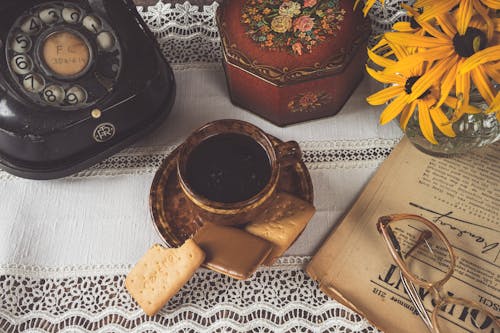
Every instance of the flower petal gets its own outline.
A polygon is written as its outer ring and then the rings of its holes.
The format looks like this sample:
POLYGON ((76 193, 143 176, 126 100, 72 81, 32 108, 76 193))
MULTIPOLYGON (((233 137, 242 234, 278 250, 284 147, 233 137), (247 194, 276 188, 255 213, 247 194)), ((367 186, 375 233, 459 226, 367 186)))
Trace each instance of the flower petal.
POLYGON ((495 23, 493 21, 490 17, 487 9, 483 7, 480 0, 473 0, 473 6, 474 8, 479 14, 486 23, 487 27, 487 39, 490 41, 492 39, 495 27, 495 23))
POLYGON ((445 135, 449 137, 455 137, 456 135, 452 127, 452 124, 440 107, 438 108, 431 108, 430 110, 430 114, 433 121, 437 128, 445 135))
MULTIPOLYGON (((447 36, 437 29, 431 24, 427 22, 426 22, 421 21, 417 23, 428 33, 435 37, 440 38, 447 39, 447 36)), ((401 7, 407 11, 409 15, 414 17, 414 19, 417 19, 420 14, 419 12, 410 6, 407 5, 403 3, 401 7)))
POLYGON ((449 57, 454 54, 453 47, 449 46, 441 46, 443 47, 438 47, 425 51, 410 55, 400 60, 393 65, 387 66, 386 71, 394 73, 398 73, 413 67, 415 67, 420 64, 424 61, 435 61, 440 60, 444 58, 449 57))
POLYGON ((427 7, 433 5, 433 4, 435 0, 417 0, 416 2, 415 0, 414 7, 416 8, 420 8, 427 7))
POLYGON ((380 124, 384 125, 391 121, 392 120, 403 111, 403 109, 407 103, 408 99, 408 97, 406 94, 402 94, 389 104, 382 113, 380 117, 380 124))
MULTIPOLYGON (((469 105, 464 105, 460 107, 462 107, 463 113, 472 114, 477 114, 482 113, 482 110, 476 107, 469 105)), ((444 103, 446 105, 453 109, 457 109, 459 105, 459 102, 457 98, 450 96, 448 96, 448 97, 444 103)))
POLYGON ((470 96, 470 73, 460 74, 459 72, 456 77, 456 93, 459 100, 457 107, 457 109, 460 109, 462 105, 467 105, 469 104, 470 96))
POLYGON ((500 2, 497 0, 481 0, 481 2, 490 8, 498 10, 500 10, 500 2))
POLYGON ((366 70, 368 74, 376 80, 382 83, 391 84, 398 83, 399 86, 404 86, 404 85, 406 81, 403 77, 396 74, 386 73, 382 71, 376 71, 371 68, 367 65, 366 66, 366 70))
POLYGON ((387 47, 388 47, 388 43, 386 39, 382 36, 375 46, 372 47, 372 52, 382 52, 380 51, 387 47))
POLYGON ((417 105, 418 102, 417 101, 413 101, 412 103, 405 108, 401 114, 400 119, 400 126, 403 131, 405 131, 409 120, 413 114, 417 105))
POLYGON ((452 8, 458 3, 459 3, 459 0, 441 0, 437 1, 433 1, 431 6, 426 7, 426 8, 422 14, 421 14, 417 20, 418 22, 422 21, 426 21, 430 19, 440 15, 447 12, 452 8))
POLYGON ((487 75, 497 83, 500 84, 500 70, 498 70, 487 64, 486 65, 482 65, 483 69, 487 75))
POLYGON ((417 99, 427 91, 433 84, 438 82, 445 73, 447 71, 455 64, 447 59, 443 59, 438 61, 435 65, 416 81, 411 90, 410 99, 412 101, 417 99))
POLYGON ((366 0, 365 6, 363 10, 363 13, 365 17, 366 17, 369 11, 374 4, 376 0, 366 0))
POLYGON ((413 32, 418 29, 412 28, 410 22, 397 22, 393 25, 392 29, 399 32, 413 32))
POLYGON ((473 13, 473 5, 472 0, 461 0, 458 9, 456 13, 457 17, 457 29, 459 34, 464 36, 467 29, 473 13))
POLYGON ((441 81, 440 92, 440 98, 436 106, 436 107, 440 107, 445 101, 446 99, 449 95, 451 90, 455 84, 455 78, 457 74, 457 69, 459 65, 458 62, 458 55, 456 55, 449 61, 453 63, 453 65, 445 74, 443 80, 441 81))
POLYGON ((369 49, 368 50, 368 57, 376 64, 385 68, 386 67, 394 65, 396 63, 394 60, 388 59, 384 57, 377 54, 369 49))
POLYGON ((402 87, 398 86, 391 86, 371 95, 371 96, 367 97, 367 102, 371 105, 380 105, 385 103, 389 100, 399 95, 404 91, 402 87))
POLYGON ((434 144, 438 143, 435 138, 434 136, 434 132, 432 123, 431 118, 429 113, 429 109, 426 103, 422 101, 418 101, 418 116, 420 128, 423 135, 428 141, 434 144))
POLYGON ((486 48, 476 53, 470 57, 465 60, 459 68, 458 74, 462 74, 468 72, 472 70, 478 66, 485 63, 493 61, 498 61, 500 58, 500 45, 496 45, 491 47, 486 48))
POLYGON ((472 79, 478 90, 481 95, 489 105, 492 103, 495 96, 494 89, 490 83, 488 79, 481 66, 480 66, 471 71, 471 75, 472 79))
POLYGON ((456 29, 451 22, 452 22, 452 16, 447 13, 443 13, 445 14, 436 17, 436 20, 439 25, 445 34, 451 39, 457 34, 457 30, 456 29))
POLYGON ((431 48, 436 47, 450 45, 451 47, 452 43, 451 40, 432 37, 421 36, 414 34, 398 32, 387 32, 384 37, 389 41, 403 46, 431 48))

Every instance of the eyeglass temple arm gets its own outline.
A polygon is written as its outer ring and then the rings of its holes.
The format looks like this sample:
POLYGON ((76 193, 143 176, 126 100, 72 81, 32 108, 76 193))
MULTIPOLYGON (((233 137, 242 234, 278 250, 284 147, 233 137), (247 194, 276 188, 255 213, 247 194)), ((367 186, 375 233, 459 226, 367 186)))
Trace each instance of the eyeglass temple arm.
POLYGON ((406 278, 404 276, 400 270, 400 277, 404 287, 411 301, 414 305, 417 312, 426 326, 430 332, 434 332, 434 328, 431 320, 424 306, 422 301, 419 296, 418 292, 416 289, 414 284, 406 278))
POLYGON ((390 226, 386 226, 387 233, 391 242, 392 243, 394 248, 400 257, 403 258, 403 256, 401 252, 401 247, 390 226))
MULTIPOLYGON (((400 270, 400 276, 404 287, 410 299, 415 306, 416 310, 426 326, 430 332, 434 332, 432 322, 428 315, 416 289, 414 284, 406 278, 404 276, 400 270)), ((407 254, 403 256, 399 242, 395 236, 390 226, 386 225, 387 233, 392 244, 394 248, 398 254, 402 259, 405 258, 424 241, 431 237, 432 237, 432 233, 422 232, 419 238, 414 246, 410 250, 407 254)))

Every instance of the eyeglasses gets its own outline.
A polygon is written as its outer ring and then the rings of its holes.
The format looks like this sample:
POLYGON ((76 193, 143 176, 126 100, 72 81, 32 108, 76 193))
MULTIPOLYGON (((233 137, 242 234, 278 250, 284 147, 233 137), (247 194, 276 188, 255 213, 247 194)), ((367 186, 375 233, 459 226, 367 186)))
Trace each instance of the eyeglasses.
POLYGON ((443 286, 452 276, 456 265, 456 258, 451 244, 441 230, 432 222, 418 215, 406 214, 396 214, 380 217, 377 223, 377 229, 383 236, 392 257, 399 268, 402 282, 405 289, 416 310, 431 333, 446 333, 457 332, 461 329, 465 332, 477 332, 500 333, 500 319, 492 313, 476 302, 452 296, 450 292, 444 295, 443 286), (428 315, 416 286, 430 292, 434 306, 431 317, 428 315))

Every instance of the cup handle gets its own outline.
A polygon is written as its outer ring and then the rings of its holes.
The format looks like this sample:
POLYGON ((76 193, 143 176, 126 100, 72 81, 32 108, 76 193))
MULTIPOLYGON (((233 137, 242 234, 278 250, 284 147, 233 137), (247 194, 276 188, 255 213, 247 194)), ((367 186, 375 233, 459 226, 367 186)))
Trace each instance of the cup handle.
POLYGON ((302 159, 302 152, 297 142, 293 141, 282 143, 276 146, 275 147, 276 151, 276 155, 281 167, 284 167, 292 165, 298 162, 302 159))

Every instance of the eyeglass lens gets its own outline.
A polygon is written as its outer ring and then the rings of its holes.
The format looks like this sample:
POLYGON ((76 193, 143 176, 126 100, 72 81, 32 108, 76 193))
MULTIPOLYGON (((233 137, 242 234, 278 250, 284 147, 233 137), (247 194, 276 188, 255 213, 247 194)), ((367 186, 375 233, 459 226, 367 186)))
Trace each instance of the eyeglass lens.
POLYGON ((445 243, 424 223, 418 220, 408 219, 404 219, 391 224, 391 229, 399 245, 400 249, 401 255, 409 271, 418 278, 426 282, 436 282, 442 280, 453 268, 451 265, 451 255, 447 249, 445 243))

